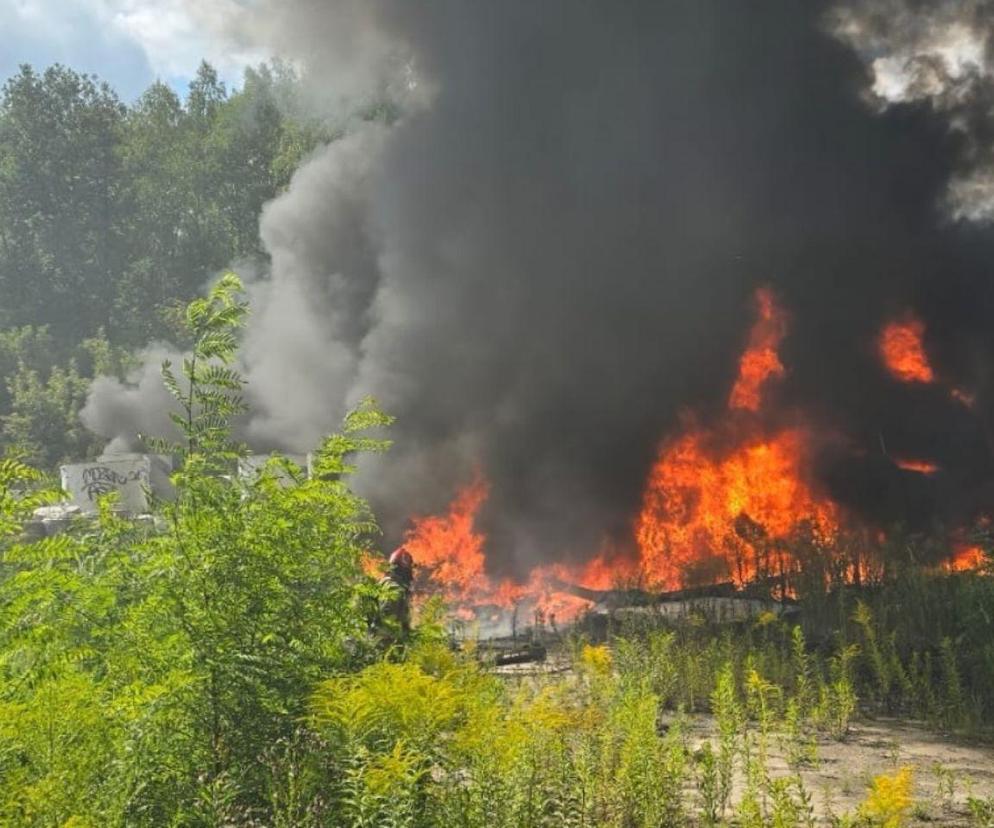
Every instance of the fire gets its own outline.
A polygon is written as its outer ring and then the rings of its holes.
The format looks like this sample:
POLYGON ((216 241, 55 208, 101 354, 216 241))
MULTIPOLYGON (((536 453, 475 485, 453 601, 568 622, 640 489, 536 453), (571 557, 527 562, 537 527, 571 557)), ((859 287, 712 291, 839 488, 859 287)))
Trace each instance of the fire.
POLYGON ((986 561, 986 556, 982 548, 975 546, 968 546, 957 549, 952 558, 947 562, 946 567, 949 571, 954 572, 973 571, 982 568, 986 561))
POLYGON ((782 541, 806 521, 825 534, 835 532, 839 519, 834 504, 815 495, 805 480, 809 442, 806 430, 793 428, 765 435, 750 415, 759 413, 768 383, 786 374, 777 350, 787 331, 786 317, 769 289, 761 289, 756 296, 756 317, 728 404, 729 411, 743 412, 712 428, 688 426, 683 434, 665 442, 646 482, 641 509, 634 523, 634 538, 639 554, 637 562, 604 552, 579 569, 557 564, 536 568, 526 583, 493 582, 485 571, 485 538, 475 527, 475 517, 487 495, 487 484, 479 479, 458 493, 445 516, 416 518, 404 544, 428 574, 428 586, 460 605, 510 607, 526 599, 541 611, 567 617, 588 605, 584 600, 557 591, 557 582, 568 581, 597 589, 615 587, 620 580, 640 580, 656 588, 679 588, 689 578, 710 581, 732 578, 741 583, 763 572, 789 564, 782 541))
POLYGON ((480 475, 475 480, 459 491, 443 515, 414 518, 403 543, 416 562, 420 595, 439 594, 453 606, 456 616, 466 621, 477 620, 525 605, 532 611, 549 620, 568 620, 589 606, 589 602, 559 590, 560 581, 566 581, 597 589, 611 588, 624 578, 635 578, 638 568, 623 557, 605 552, 578 567, 556 564, 536 567, 524 584, 507 579, 495 582, 485 570, 485 553, 486 537, 477 527, 478 514, 489 494, 489 486, 480 475))
POLYGON ((412 520, 413 526, 405 535, 404 545, 411 554, 418 566, 429 572, 432 580, 444 586, 448 596, 460 600, 492 593, 494 589, 485 572, 485 536, 476 530, 475 523, 479 510, 488 497, 490 487, 479 474, 474 481, 459 492, 444 516, 417 517, 412 520))
POLYGON ((692 431, 664 445, 651 472, 644 494, 642 508, 636 523, 636 538, 647 580, 666 588, 680 588, 689 573, 730 577, 740 583, 758 574, 761 567, 771 565, 770 554, 784 555, 777 542, 787 537, 805 520, 810 520, 821 532, 833 532, 838 520, 834 504, 816 497, 803 480, 802 472, 806 459, 806 434, 793 428, 767 438, 750 438, 720 456, 707 447, 711 436, 707 431, 692 431))
POLYGON ((926 475, 930 475, 939 471, 940 467, 933 462, 919 459, 902 458, 898 458, 893 461, 900 469, 926 475))
MULTIPOLYGON (((635 534, 646 579, 665 588, 679 588, 689 575, 709 580, 728 576, 740 583, 758 574, 761 568, 770 566, 773 553, 785 564, 780 542, 806 519, 822 532, 833 532, 838 523, 835 505, 814 495, 804 480, 808 442, 806 432, 796 427, 768 436, 735 424, 743 433, 721 452, 713 448, 719 429, 691 428, 662 446, 644 489, 641 511, 636 521, 635 534)), ((759 412, 763 404, 762 391, 769 381, 783 376, 785 372, 777 350, 787 331, 786 315, 778 306, 770 289, 760 289, 756 296, 757 319, 750 334, 748 348, 739 361, 739 374, 728 401, 728 408, 759 412)))
POLYGON ((752 329, 748 345, 739 362, 739 373, 729 398, 729 408, 758 411, 762 402, 761 391, 769 379, 782 377, 785 371, 778 354, 779 346, 786 332, 785 315, 775 302, 772 292, 766 288, 760 288, 756 295, 758 318, 752 329))
POLYGON ((934 381, 935 376, 924 347, 925 326, 921 320, 910 314, 902 319, 890 322, 883 328, 878 341, 880 355, 887 370, 898 380, 908 383, 930 383, 934 381))
MULTIPOLYGON (((554 564, 534 568, 525 582, 496 581, 486 572, 486 537, 477 527, 477 516, 490 491, 482 475, 458 492, 445 515, 415 518, 404 542, 419 567, 419 582, 426 593, 442 594, 457 610, 459 617, 481 620, 511 617, 510 610, 525 607, 546 619, 573 617, 590 603, 561 590, 564 581, 598 590, 637 582, 656 589, 675 589, 694 584, 733 580, 740 585, 761 575, 780 575, 794 568, 787 541, 799 531, 827 542, 838 536, 842 515, 838 506, 810 484, 812 432, 801 424, 769 431, 762 416, 770 383, 786 375, 778 350, 788 330, 787 317, 770 289, 760 289, 755 296, 756 319, 738 365, 738 375, 727 400, 727 412, 716 421, 702 424, 687 416, 683 430, 662 443, 645 483, 640 509, 633 522, 633 536, 637 557, 615 554, 608 547, 582 567, 554 564)), ((930 384, 935 378, 923 346, 924 324, 910 315, 883 328, 878 343, 884 365, 898 380, 930 384)), ((946 565, 953 570, 978 568, 985 558, 978 547, 963 548, 946 565)), ((894 458, 896 466, 926 476, 941 471, 937 463, 921 458, 894 458)), ((853 578, 869 578, 876 564, 864 556, 855 558, 853 578)))

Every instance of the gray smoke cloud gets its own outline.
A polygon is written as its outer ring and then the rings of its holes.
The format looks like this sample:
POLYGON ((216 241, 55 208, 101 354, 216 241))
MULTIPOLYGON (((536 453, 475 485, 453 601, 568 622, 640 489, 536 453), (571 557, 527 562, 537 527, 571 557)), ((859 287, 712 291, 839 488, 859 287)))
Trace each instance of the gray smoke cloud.
POLYGON ((114 453, 138 451, 142 447, 139 435, 174 438, 176 433, 167 413, 174 409, 175 402, 162 382, 161 367, 165 361, 180 366, 184 355, 171 346, 162 343, 149 346, 138 355, 138 367, 132 371, 124 383, 113 377, 99 377, 92 383, 86 404, 81 413, 81 421, 95 433, 109 439, 106 452, 114 453))
MULTIPOLYGON (((881 324, 900 308, 923 314, 941 373, 971 388, 994 345, 981 319, 994 294, 980 283, 992 242, 983 232, 967 246, 936 210, 971 150, 956 138, 922 75, 899 55, 932 55, 941 22, 909 23, 895 40, 878 15, 885 4, 675 2, 405 2, 398 0, 255 2, 230 28, 240 39, 257 41, 303 68, 313 100, 336 117, 388 100, 399 115, 389 123, 348 121, 347 137, 319 150, 261 217, 260 233, 271 258, 270 272, 250 285, 254 311, 242 353, 254 411, 244 432, 259 447, 307 450, 360 398, 371 393, 398 419, 393 452, 364 465, 359 483, 377 506, 389 540, 398 538, 409 514, 438 511, 480 468, 492 484, 485 518, 494 565, 517 571, 539 560, 583 558, 608 538, 625 540, 654 451, 686 406, 704 413, 723 405, 750 325, 750 297, 759 284, 771 284, 792 312, 781 416, 804 415, 849 439, 850 455, 826 457, 819 478, 836 498, 885 522, 913 514, 942 516, 949 501, 971 509, 993 476, 984 427, 917 389, 920 414, 909 418, 909 392, 883 378, 871 345, 881 324), (897 447, 963 469, 934 489, 912 491, 870 462, 882 429, 897 447), (893 64, 874 64, 893 40, 893 64)), ((153 398, 102 381, 94 387, 88 420, 102 434, 136 427, 153 398)), ((985 33, 976 3, 965 26, 985 33)))
POLYGON ((302 451, 312 448, 326 431, 345 415, 349 389, 355 384, 362 359, 361 346, 370 329, 373 300, 381 280, 378 247, 370 221, 371 169, 377 161, 384 141, 383 126, 366 125, 324 149, 298 171, 287 194, 266 206, 261 219, 261 235, 272 261, 271 279, 252 285, 251 302, 255 311, 244 343, 243 358, 255 415, 249 422, 246 435, 252 441, 302 451))

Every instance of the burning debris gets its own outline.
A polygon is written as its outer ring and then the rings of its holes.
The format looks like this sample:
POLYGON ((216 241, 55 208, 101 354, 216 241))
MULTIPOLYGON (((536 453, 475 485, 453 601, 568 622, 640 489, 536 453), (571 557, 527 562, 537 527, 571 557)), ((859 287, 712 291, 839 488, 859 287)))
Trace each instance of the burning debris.
POLYGON ((939 467, 936 463, 925 460, 905 458, 895 458, 894 461, 898 468, 903 470, 925 475, 929 475, 934 474, 939 471, 939 467))
MULTIPOLYGON (((768 432, 760 418, 771 383, 787 374, 777 349, 787 333, 786 316, 768 287, 756 294, 756 318, 725 413, 714 423, 702 426, 689 416, 683 433, 663 442, 645 484, 641 508, 632 525, 636 557, 598 555, 584 565, 536 566, 524 582, 491 579, 487 566, 487 538, 478 528, 478 518, 490 491, 481 475, 457 494, 446 515, 414 518, 404 541, 424 570, 422 589, 441 594, 454 605, 461 617, 483 623, 491 630, 507 626, 508 613, 522 605, 566 619, 592 607, 604 610, 654 606, 657 612, 682 614, 704 602, 712 615, 734 620, 771 609, 769 586, 779 586, 781 599, 787 595, 786 574, 797 569, 787 542, 801 531, 816 536, 827 548, 844 522, 842 509, 810 482, 812 434, 801 425, 768 432), (765 596, 745 596, 738 591, 751 583, 765 584, 765 596), (650 588, 611 588, 627 580, 641 582, 650 588)), ((881 350, 888 368, 921 381, 929 367, 922 344, 922 327, 914 320, 889 325, 880 336, 881 350)), ((940 468, 930 460, 894 459, 898 468, 922 475, 936 474, 940 468)), ((956 552, 949 565, 960 569, 982 560, 979 554, 956 552)))
POLYGON ((959 547, 946 565, 950 572, 961 572, 977 570, 983 566, 986 560, 986 556, 982 548, 975 546, 959 547))
POLYGON ((924 322, 912 315, 908 315, 901 320, 888 323, 881 332, 878 344, 881 357, 886 368, 894 378, 902 382, 927 384, 935 381, 935 375, 927 355, 923 342, 925 330, 924 322))
POLYGON ((635 531, 644 565, 655 581, 676 589, 686 577, 731 577, 742 584, 764 571, 769 545, 789 537, 805 521, 812 522, 819 533, 829 536, 838 526, 838 510, 829 500, 815 495, 805 479, 808 443, 806 431, 792 428, 768 437, 751 434, 724 454, 710 445, 717 437, 704 429, 691 431, 664 446, 650 476, 635 531), (747 523, 759 531, 746 530, 747 523))

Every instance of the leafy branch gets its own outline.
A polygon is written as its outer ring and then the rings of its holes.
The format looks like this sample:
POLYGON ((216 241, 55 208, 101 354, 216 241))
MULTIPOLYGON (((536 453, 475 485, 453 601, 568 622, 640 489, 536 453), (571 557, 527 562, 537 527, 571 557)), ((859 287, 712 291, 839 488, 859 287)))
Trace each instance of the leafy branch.
POLYGON ((166 388, 179 405, 179 411, 170 413, 170 419, 183 436, 184 442, 178 443, 156 438, 147 441, 153 450, 182 456, 187 462, 199 457, 207 465, 227 462, 239 454, 238 448, 231 440, 231 420, 247 410, 242 393, 246 380, 231 366, 237 354, 239 330, 243 327, 249 306, 239 298, 244 287, 235 273, 226 272, 205 298, 195 299, 187 308, 184 322, 193 342, 190 355, 183 359, 180 380, 169 360, 163 362, 161 372, 166 388))

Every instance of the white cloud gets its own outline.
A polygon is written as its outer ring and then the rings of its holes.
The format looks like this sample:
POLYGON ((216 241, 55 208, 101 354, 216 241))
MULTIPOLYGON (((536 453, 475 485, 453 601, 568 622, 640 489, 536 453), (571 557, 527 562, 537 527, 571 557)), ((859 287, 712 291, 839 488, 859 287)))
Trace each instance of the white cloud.
POLYGON ((164 78, 189 78, 194 74, 201 60, 205 59, 212 63, 229 82, 238 82, 245 66, 266 60, 265 52, 238 44, 229 34, 236 28, 233 24, 244 11, 248 4, 236 0, 94 0, 90 1, 100 7, 100 13, 117 29, 131 38, 142 47, 154 72, 164 78))
POLYGON ((267 58, 261 50, 240 44, 233 35, 238 18, 254 0, 65 0, 0 0, 0 76, 7 77, 23 62, 42 67, 58 61, 76 69, 100 75, 128 99, 137 96, 155 77, 181 87, 193 76, 202 58, 212 63, 230 85, 239 82, 244 67, 267 58))

